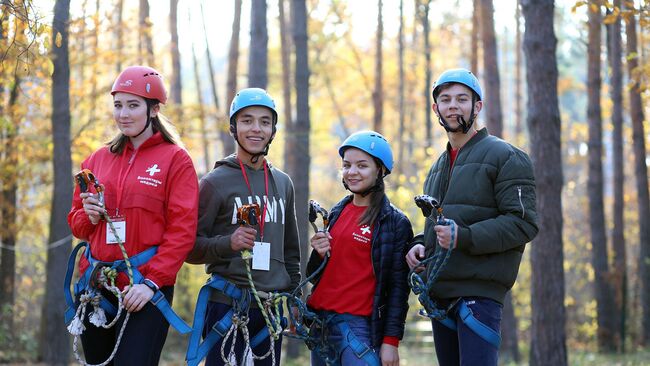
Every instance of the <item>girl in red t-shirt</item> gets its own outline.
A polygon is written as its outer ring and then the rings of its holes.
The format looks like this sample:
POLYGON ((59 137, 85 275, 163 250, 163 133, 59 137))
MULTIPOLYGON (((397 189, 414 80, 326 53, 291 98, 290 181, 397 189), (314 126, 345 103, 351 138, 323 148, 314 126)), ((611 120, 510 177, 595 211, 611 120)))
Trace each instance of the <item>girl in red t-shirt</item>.
POLYGON ((325 232, 316 233, 311 240, 312 251, 307 271, 312 274, 329 255, 328 262, 316 280, 307 305, 326 321, 327 347, 318 347, 312 352, 311 359, 312 365, 326 365, 326 359, 344 366, 355 365, 399 365, 398 344, 403 335, 408 303, 409 288, 407 282, 408 268, 404 257, 408 242, 413 238, 411 224, 404 214, 392 205, 385 194, 383 178, 391 172, 393 165, 393 158, 390 146, 383 136, 373 131, 366 131, 353 134, 344 141, 339 150, 342 161, 342 177, 345 188, 353 192, 331 209, 329 226, 325 232), (355 339, 361 343, 355 347, 355 339))

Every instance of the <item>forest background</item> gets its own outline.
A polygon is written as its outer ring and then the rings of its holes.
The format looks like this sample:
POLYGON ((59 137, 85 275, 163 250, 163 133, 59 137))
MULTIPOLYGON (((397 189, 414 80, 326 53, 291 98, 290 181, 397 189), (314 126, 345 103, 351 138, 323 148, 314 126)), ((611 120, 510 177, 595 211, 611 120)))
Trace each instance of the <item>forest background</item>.
MULTIPOLYGON (((649 2, 486 0, 439 1, 425 0, 345 1, 288 0, 212 1, 188 0, 153 1, 141 0, 1 0, 0 23, 0 362, 66 364, 72 358, 71 341, 61 320, 64 307, 61 288, 67 257, 76 239, 72 238, 65 219, 71 201, 73 178, 81 161, 115 134, 109 90, 117 73, 127 65, 146 64, 161 70, 171 95, 163 111, 177 126, 197 168, 198 178, 209 171, 215 160, 235 150, 227 129, 227 110, 236 89, 251 86, 266 87, 275 98, 280 114, 279 129, 268 159, 291 175, 295 184, 303 254, 308 254, 307 199, 312 198, 329 208, 345 194, 340 179, 337 147, 348 134, 365 128, 381 131, 392 144, 397 167, 386 181, 390 200, 409 216, 417 233, 425 222, 412 200, 420 192, 427 170, 445 147, 446 136, 430 111, 433 78, 447 68, 465 67, 478 74, 487 101, 479 124, 532 154, 539 190, 540 234, 527 249, 517 282, 504 306, 502 363, 542 365, 585 364, 648 365, 650 334, 650 218, 648 192, 648 97, 649 2)), ((400 350, 404 366, 435 363, 429 322, 417 314, 420 306, 412 295, 406 334, 400 350)), ((185 265, 180 273, 173 306, 184 319, 191 322, 197 291, 207 278, 201 266, 185 265)), ((162 357, 167 364, 182 364, 187 339, 171 331, 162 357)), ((307 357, 306 346, 286 341, 283 364, 305 364, 307 357)))

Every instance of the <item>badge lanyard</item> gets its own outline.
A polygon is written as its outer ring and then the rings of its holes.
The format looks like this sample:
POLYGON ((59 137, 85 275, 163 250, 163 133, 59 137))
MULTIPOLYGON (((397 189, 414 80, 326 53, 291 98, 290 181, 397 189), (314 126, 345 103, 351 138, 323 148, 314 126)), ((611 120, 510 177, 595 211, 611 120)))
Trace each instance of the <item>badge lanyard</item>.
MULTIPOLYGON (((116 190, 117 190, 116 195, 117 195, 116 200, 116 209, 115 216, 119 215, 119 210, 122 198, 122 194, 123 192, 126 179, 133 165, 133 162, 138 151, 137 148, 133 153, 133 155, 129 158, 128 165, 125 173, 123 164, 120 168, 116 190)), ((125 146, 122 159, 122 161, 125 157, 126 153, 128 149, 125 146)))
MULTIPOLYGON (((267 208, 267 204, 264 203, 264 199, 262 197, 262 202, 263 206, 262 211, 262 216, 259 224, 260 230, 260 240, 263 241, 264 230, 265 220, 267 208)), ((240 159, 238 159, 239 164, 242 172, 243 177, 250 193, 253 197, 253 193, 245 169, 244 165, 240 159)), ((263 163, 264 174, 265 190, 265 196, 268 201, 268 166, 265 160, 263 163)))

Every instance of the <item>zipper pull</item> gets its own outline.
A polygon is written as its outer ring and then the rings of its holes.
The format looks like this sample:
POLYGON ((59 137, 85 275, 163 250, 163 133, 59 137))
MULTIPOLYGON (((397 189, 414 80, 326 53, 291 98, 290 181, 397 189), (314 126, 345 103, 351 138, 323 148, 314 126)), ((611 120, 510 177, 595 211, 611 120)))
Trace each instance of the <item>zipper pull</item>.
POLYGON ((522 190, 521 186, 517 186, 518 196, 520 205, 522 209, 522 220, 525 216, 525 206, 523 205, 522 198, 522 190))

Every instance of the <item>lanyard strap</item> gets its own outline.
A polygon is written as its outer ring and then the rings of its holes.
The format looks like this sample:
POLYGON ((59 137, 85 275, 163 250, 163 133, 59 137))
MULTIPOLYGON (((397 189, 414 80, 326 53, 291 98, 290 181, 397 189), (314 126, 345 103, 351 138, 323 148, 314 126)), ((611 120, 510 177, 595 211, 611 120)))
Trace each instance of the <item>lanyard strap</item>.
MULTIPOLYGON (((264 232, 265 221, 267 208, 268 204, 264 203, 264 198, 261 199, 263 205, 262 212, 262 216, 259 223, 260 231, 260 240, 263 240, 264 232)), ((242 172, 242 175, 250 193, 253 197, 253 193, 247 175, 243 162, 238 157, 238 161, 242 172)), ((265 197, 268 202, 268 166, 265 160, 263 162, 264 177, 265 189, 265 197)))
POLYGON ((126 145, 122 154, 122 159, 120 163, 120 171, 118 176, 118 180, 116 190, 116 210, 115 215, 119 214, 120 207, 123 193, 126 179, 129 174, 138 151, 136 148, 133 152, 127 163, 126 171, 124 171, 124 167, 123 163, 126 158, 128 148, 126 145))

